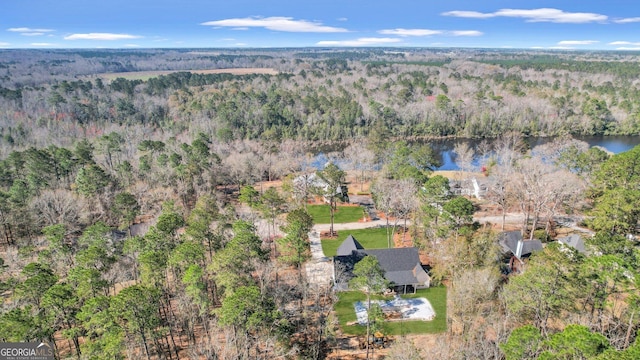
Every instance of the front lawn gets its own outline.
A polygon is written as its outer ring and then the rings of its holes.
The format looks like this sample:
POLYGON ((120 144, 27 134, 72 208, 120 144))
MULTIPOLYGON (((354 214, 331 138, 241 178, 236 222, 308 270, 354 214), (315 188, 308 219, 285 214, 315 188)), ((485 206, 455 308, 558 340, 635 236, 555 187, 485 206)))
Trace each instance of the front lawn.
MULTIPOLYGON (((434 319, 430 321, 413 320, 399 321, 387 321, 383 326, 385 334, 390 335, 421 334, 438 333, 445 332, 447 327, 446 314, 446 304, 447 288, 442 286, 425 289, 420 289, 414 294, 401 295, 401 298, 418 298, 423 297, 429 300, 434 310, 436 315, 434 319)), ((357 301, 366 301, 366 294, 356 291, 338 292, 338 300, 334 307, 341 329, 345 334, 358 335, 366 335, 366 326, 357 324, 353 325, 346 325, 357 321, 354 305, 357 301)), ((389 299, 380 295, 375 295, 372 299, 378 300, 389 299)))
MULTIPOLYGON (((364 217, 364 209, 359 206, 338 206, 334 214, 334 223, 344 223, 357 222, 364 217)), ((329 205, 308 205, 307 210, 313 219, 314 224, 330 224, 330 216, 329 205)))
MULTIPOLYGON (((332 257, 336 255, 338 247, 350 234, 366 249, 379 249, 388 247, 386 228, 369 228, 367 229, 343 230, 338 231, 338 235, 337 239, 323 239, 321 242, 324 255, 328 257, 332 257)), ((391 243, 391 247, 393 247, 393 240, 391 243)))

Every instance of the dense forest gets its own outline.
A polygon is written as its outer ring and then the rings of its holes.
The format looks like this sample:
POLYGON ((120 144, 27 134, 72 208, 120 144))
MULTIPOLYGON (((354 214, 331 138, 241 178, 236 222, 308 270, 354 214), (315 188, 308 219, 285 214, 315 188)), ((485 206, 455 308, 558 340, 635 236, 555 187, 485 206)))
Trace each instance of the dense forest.
POLYGON ((401 52, 387 50, 337 51, 260 51, 224 54, 210 51, 36 51, 7 50, 0 52, 0 97, 2 112, 2 149, 5 156, 13 149, 48 145, 69 146, 74 138, 85 138, 130 128, 152 134, 161 141, 175 134, 204 132, 213 139, 224 142, 249 139, 279 141, 283 139, 333 141, 378 134, 390 137, 494 137, 507 131, 515 131, 527 135, 553 136, 562 134, 585 135, 638 134, 639 95, 637 89, 638 68, 636 55, 609 53, 573 53, 541 54, 511 51, 428 51, 408 50, 401 52), (190 73, 186 69, 273 68, 278 75, 254 74, 239 75, 190 73), (162 71, 180 71, 155 77, 136 75, 135 71, 162 71), (131 74, 113 79, 104 73, 131 74))
POLYGON ((308 359, 343 358, 365 354, 346 345, 350 337, 336 308, 345 295, 314 283, 304 270, 311 258, 309 236, 318 217, 309 203, 327 200, 332 229, 338 205, 357 195, 371 199, 374 213, 383 213, 388 244, 399 228, 427 258, 432 286, 446 293, 444 330, 397 338, 375 356, 391 359, 628 359, 639 358, 640 304, 637 237, 640 212, 640 147, 614 155, 571 138, 578 135, 637 135, 640 131, 640 59, 633 53, 492 51, 488 50, 356 49, 345 51, 305 49, 231 50, 0 50, 0 341, 51 341, 57 358, 108 359, 137 358, 160 359, 308 359), (530 241, 539 240, 545 246, 514 269, 498 244, 508 215, 518 219, 509 225, 530 241), (439 159, 429 142, 447 137, 485 139, 477 146, 455 145, 455 160, 460 170, 447 178, 437 172, 439 159), (559 228, 582 230, 586 249, 580 252, 556 242, 559 228), (480 199, 454 189, 470 185, 473 176, 481 179, 485 193, 480 199), (531 148, 525 141, 528 136, 550 137, 547 143, 531 148), (320 187, 307 180, 314 175, 329 185, 320 187), (496 221, 477 215, 491 208, 496 221))

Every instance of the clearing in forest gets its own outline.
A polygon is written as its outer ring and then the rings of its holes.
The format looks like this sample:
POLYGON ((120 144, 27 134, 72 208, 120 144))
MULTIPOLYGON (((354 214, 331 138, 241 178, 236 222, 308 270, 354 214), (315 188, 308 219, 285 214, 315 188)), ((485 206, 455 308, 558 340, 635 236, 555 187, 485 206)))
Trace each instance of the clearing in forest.
MULTIPOLYGON (((447 288, 443 286, 439 286, 426 289, 417 290, 415 294, 400 295, 399 298, 411 302, 421 298, 426 299, 430 304, 435 315, 430 321, 410 319, 412 318, 400 320, 392 316, 385 321, 383 327, 383 334, 390 335, 427 334, 440 333, 446 331, 447 326, 446 319, 446 306, 447 288)), ((358 335, 362 335, 366 333, 366 326, 359 323, 355 308, 356 303, 366 302, 366 294, 356 291, 338 292, 338 302, 334 305, 334 309, 339 321, 340 327, 345 334, 358 335)), ((371 295, 372 300, 387 301, 393 300, 393 297, 378 295, 371 295)))
POLYGON ((322 239, 321 244, 325 256, 332 257, 336 255, 338 247, 350 235, 356 238, 365 249, 382 249, 388 247, 387 234, 387 229, 382 227, 376 228, 359 229, 347 230, 342 230, 338 231, 338 237, 334 239, 322 239))
MULTIPOLYGON (((379 305, 383 312, 386 319, 390 321, 415 320, 431 321, 435 316, 435 312, 429 301, 425 298, 404 299, 400 296, 396 296, 392 299, 388 300, 375 300, 371 301, 372 305, 379 305)), ((358 323, 366 326, 368 309, 366 301, 357 301, 354 305, 358 323)))
MULTIPOLYGON (((363 208, 359 206, 338 206, 334 213, 334 224, 357 222, 364 218, 365 212, 363 208)), ((307 210, 313 219, 314 224, 330 224, 330 216, 329 205, 308 205, 307 210)))

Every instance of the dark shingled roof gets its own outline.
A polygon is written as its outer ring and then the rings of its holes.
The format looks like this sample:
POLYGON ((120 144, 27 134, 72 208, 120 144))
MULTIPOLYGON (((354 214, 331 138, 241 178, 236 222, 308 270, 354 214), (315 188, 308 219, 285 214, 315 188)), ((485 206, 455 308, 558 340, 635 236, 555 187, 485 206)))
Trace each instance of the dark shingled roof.
POLYGON ((522 235, 520 231, 510 231, 506 232, 499 233, 499 243, 505 253, 510 251, 515 254, 517 246, 518 241, 522 240, 522 235))
POLYGON ((377 258, 380 265, 385 271, 385 278, 393 283, 397 285, 414 284, 423 283, 428 280, 428 276, 421 265, 417 248, 413 247, 411 248, 399 248, 368 250, 363 250, 366 254, 377 258))
POLYGON ((532 252, 542 250, 542 245, 541 241, 537 239, 531 240, 523 240, 522 236, 520 231, 511 231, 507 232, 504 232, 499 235, 499 243, 505 253, 511 252, 515 256, 519 258, 530 255, 532 252), (518 242, 522 242, 522 250, 521 254, 517 254, 518 246, 518 242))
POLYGON ((571 234, 571 235, 561 238, 557 238, 558 242, 571 247, 577 250, 579 253, 584 254, 586 253, 586 248, 585 243, 581 236, 577 234, 571 234))
POLYGON ((337 256, 347 256, 351 255, 353 251, 362 250, 365 248, 351 235, 349 235, 338 248, 337 251, 337 256))
POLYGON ((352 272, 355 265, 358 262, 365 256, 375 256, 381 267, 385 272, 385 278, 396 285, 411 285, 424 284, 429 281, 429 276, 421 265, 417 248, 397 248, 366 250, 350 235, 340 246, 334 261, 336 276, 340 278, 336 281, 342 283, 347 283, 353 276, 352 272), (352 249, 350 253, 344 252, 348 249, 352 249))

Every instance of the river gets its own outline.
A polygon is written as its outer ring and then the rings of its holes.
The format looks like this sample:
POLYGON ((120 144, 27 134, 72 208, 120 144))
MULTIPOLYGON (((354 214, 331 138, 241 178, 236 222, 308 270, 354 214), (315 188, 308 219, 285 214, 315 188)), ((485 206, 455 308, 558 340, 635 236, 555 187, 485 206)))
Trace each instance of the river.
MULTIPOLYGON (((440 158, 441 165, 437 170, 457 170, 459 169, 456 163, 456 155, 453 149, 457 144, 466 142, 471 148, 475 149, 481 141, 476 139, 441 139, 443 140, 428 141, 433 149, 440 158)), ((573 137, 577 140, 583 141, 587 143, 591 146, 599 146, 614 154, 620 153, 631 149, 640 144, 640 136, 585 136, 581 137, 573 137)), ((525 139, 530 148, 549 142, 552 138, 531 137, 525 139)))
MULTIPOLYGON (((446 138, 448 139, 428 140, 423 141, 430 145, 436 154, 441 165, 435 170, 460 170, 456 163, 456 155, 453 150, 456 145, 460 143, 467 143, 471 148, 475 150, 482 140, 478 139, 456 139, 446 138)), ((620 153, 631 149, 640 144, 640 136, 583 136, 573 138, 585 142, 591 146, 599 146, 614 154, 620 153)), ((331 145, 315 151, 316 155, 309 165, 317 169, 321 169, 329 160, 325 152, 337 151, 342 150, 344 146, 331 145)), ((531 137, 524 140, 532 150, 535 146, 541 145, 553 140, 551 137, 531 137)), ((473 165, 480 166, 478 157, 473 165)), ((334 160, 340 166, 341 160, 334 160)), ((489 139, 489 144, 494 140, 489 139)))

